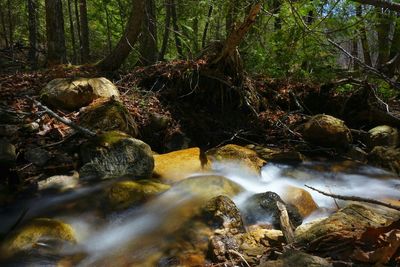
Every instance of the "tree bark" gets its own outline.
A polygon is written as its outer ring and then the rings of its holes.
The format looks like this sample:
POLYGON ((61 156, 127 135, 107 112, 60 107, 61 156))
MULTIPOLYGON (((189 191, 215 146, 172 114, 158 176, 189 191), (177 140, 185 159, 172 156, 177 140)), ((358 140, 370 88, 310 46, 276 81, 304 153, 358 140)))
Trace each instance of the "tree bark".
POLYGON ((165 3, 165 8, 166 12, 165 19, 165 24, 163 38, 162 44, 159 56, 159 61, 164 60, 165 55, 167 50, 169 38, 170 31, 171 17, 170 1, 168 0, 166 0, 165 3))
POLYGON ((38 29, 37 25, 38 19, 37 15, 38 9, 37 0, 28 0, 28 11, 29 23, 28 27, 29 31, 29 47, 28 58, 32 69, 36 69, 38 64, 37 51, 37 39, 38 29))
POLYGON ((6 49, 7 48, 9 47, 9 42, 7 33, 7 29, 5 19, 5 13, 4 15, 3 10, 5 10, 5 6, 4 8, 1 2, 0 5, 0 17, 2 29, 2 33, 4 40, 6 49))
POLYGON ((357 2, 363 4, 371 5, 377 7, 379 7, 387 9, 394 11, 400 12, 400 4, 384 0, 353 0, 351 1, 357 2))
MULTIPOLYGON (((77 30, 77 34, 79 41, 79 51, 81 51, 82 44, 81 33, 80 19, 79 12, 79 7, 78 0, 74 0, 75 17, 77 26, 76 28, 77 30)), ((77 64, 81 63, 82 61, 81 57, 81 53, 79 53, 79 60, 77 57, 77 64)))
POLYGON ((62 4, 61 0, 45 0, 46 16, 46 24, 47 46, 47 63, 49 66, 59 64, 66 63, 66 52, 64 30, 64 24, 62 4))
POLYGON ((72 62, 73 64, 77 64, 77 53, 75 37, 74 25, 73 20, 73 16, 71 6, 71 0, 69 0, 67 1, 68 9, 69 21, 70 27, 71 43, 73 55, 72 56, 72 62))
POLYGON ((174 32, 175 41, 177 52, 180 58, 183 58, 183 50, 182 43, 180 37, 180 32, 177 20, 177 17, 176 4, 175 0, 169 0, 171 12, 171 16, 174 32))
POLYGON ((145 16, 143 26, 142 36, 140 39, 140 64, 145 66, 154 64, 158 60, 157 37, 156 11, 155 0, 147 0, 145 4, 145 16))
MULTIPOLYGON (((372 62, 370 54, 369 44, 368 43, 365 25, 365 22, 362 22, 360 26, 360 34, 362 49, 363 51, 364 63, 369 66, 372 66, 372 62)), ((362 5, 358 5, 356 9, 356 16, 360 19, 362 19, 362 5)))
POLYGON ((381 8, 377 8, 375 9, 377 16, 377 24, 376 29, 378 37, 378 53, 377 68, 380 69, 388 62, 389 58, 390 47, 388 46, 390 45, 389 38, 391 22, 390 19, 389 14, 381 8))
POLYGON ((79 0, 80 19, 81 33, 81 38, 82 42, 81 47, 81 59, 82 63, 86 63, 89 61, 90 57, 89 36, 88 18, 87 15, 87 5, 86 0, 79 0))
POLYGON ((203 33, 202 38, 202 48, 205 48, 207 36, 208 31, 211 18, 213 10, 213 6, 211 4, 208 11, 208 13, 207 18, 203 33))
POLYGON ((130 17, 123 35, 116 46, 113 51, 96 65, 99 69, 107 71, 113 71, 118 69, 122 64, 133 48, 133 44, 134 45, 141 30, 141 26, 143 22, 144 16, 145 0, 132 0, 132 8, 130 17))
POLYGON ((8 13, 7 11, 8 16, 8 20, 9 34, 9 42, 11 47, 13 47, 14 43, 13 37, 14 37, 13 20, 11 13, 12 5, 10 0, 7 0, 7 5, 8 13))
POLYGON ((107 35, 108 53, 111 53, 112 49, 111 35, 110 24, 109 13, 107 4, 104 0, 103 2, 105 13, 106 19, 107 35))

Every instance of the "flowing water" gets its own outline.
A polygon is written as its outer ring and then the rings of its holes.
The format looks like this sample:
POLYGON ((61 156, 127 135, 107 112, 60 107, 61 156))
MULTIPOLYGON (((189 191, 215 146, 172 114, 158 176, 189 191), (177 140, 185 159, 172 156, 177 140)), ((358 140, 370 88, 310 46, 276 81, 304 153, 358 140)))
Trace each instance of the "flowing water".
MULTIPOLYGON (((27 210, 24 220, 36 217, 46 217, 57 218, 71 224, 77 234, 78 244, 71 246, 66 245, 61 247, 46 249, 46 244, 36 253, 32 253, 26 257, 15 259, 7 263, 11 266, 52 266, 61 259, 75 255, 74 265, 85 266, 119 266, 129 263, 131 264, 161 253, 162 249, 190 216, 203 200, 197 195, 182 191, 174 187, 142 206, 118 212, 105 212, 96 202, 96 197, 100 196, 102 190, 110 184, 104 183, 97 186, 84 187, 61 195, 46 196, 21 203, 2 211, 0 219, 0 230, 4 233, 18 218, 23 210, 27 210)), ((304 220, 308 221, 329 214, 340 202, 336 202, 332 199, 304 187, 308 185, 330 193, 377 199, 399 199, 400 191, 400 180, 395 176, 382 170, 368 166, 357 166, 345 163, 306 163, 294 166, 279 164, 268 164, 263 168, 261 177, 252 176, 233 162, 226 162, 215 165, 212 174, 223 175, 241 186, 246 190, 233 199, 239 208, 248 197, 255 193, 270 191, 283 194, 288 186, 293 186, 303 188, 310 192, 319 209, 304 220)))

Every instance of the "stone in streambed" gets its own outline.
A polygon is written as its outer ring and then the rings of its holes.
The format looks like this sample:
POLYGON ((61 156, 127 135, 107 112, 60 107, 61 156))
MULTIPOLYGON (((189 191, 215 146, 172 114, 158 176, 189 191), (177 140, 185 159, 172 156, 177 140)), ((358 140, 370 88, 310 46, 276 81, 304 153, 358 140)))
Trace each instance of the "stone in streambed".
POLYGON ((313 199, 310 193, 307 191, 301 188, 291 186, 287 186, 289 187, 286 187, 285 191, 282 195, 282 199, 287 203, 292 205, 296 207, 302 217, 304 218, 306 217, 318 209, 318 206, 313 199))
POLYGON ((400 148, 396 149, 391 147, 387 147, 377 146, 368 154, 368 164, 374 165, 374 166, 386 169, 398 175, 400 175, 400 148))
POLYGON ((140 140, 131 137, 123 133, 116 131, 110 131, 112 132, 107 132, 95 138, 81 147, 81 160, 85 163, 80 170, 80 174, 81 180, 98 180, 116 177, 126 176, 132 179, 149 178, 153 172, 154 164, 154 160, 150 146, 140 140))
POLYGON ((277 260, 271 261, 266 261, 257 266, 260 267, 333 267, 332 263, 325 259, 320 257, 315 256, 296 250, 286 250, 277 260))
POLYGON ((116 86, 110 81, 102 77, 100 78, 60 78, 50 81, 41 92, 41 100, 47 105, 68 110, 76 110, 89 104, 97 98, 102 98, 119 97, 119 92, 116 86))
POLYGON ((8 139, 2 138, 0 140, 0 165, 9 166, 13 165, 15 162, 17 157, 16 152, 16 148, 8 139))
POLYGON ((368 131, 368 145, 370 149, 372 149, 377 146, 397 147, 399 144, 399 134, 397 129, 386 125, 382 125, 374 128, 368 131))

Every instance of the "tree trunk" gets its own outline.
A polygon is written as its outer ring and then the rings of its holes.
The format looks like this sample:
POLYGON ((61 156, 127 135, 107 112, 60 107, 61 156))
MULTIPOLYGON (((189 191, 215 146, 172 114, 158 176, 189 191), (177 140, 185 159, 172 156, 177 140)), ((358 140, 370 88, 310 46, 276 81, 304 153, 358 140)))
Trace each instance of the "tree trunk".
POLYGON ((9 0, 7 0, 8 18, 9 36, 9 42, 11 47, 13 47, 14 43, 13 37, 14 37, 13 20, 11 12, 12 8, 11 1, 9 0))
POLYGON ((57 64, 61 64, 66 62, 66 52, 64 30, 64 25, 62 4, 61 0, 45 0, 46 16, 46 24, 47 46, 47 63, 49 66, 57 64))
POLYGON ((165 2, 165 8, 166 12, 165 19, 165 24, 163 38, 162 45, 159 56, 159 61, 164 60, 164 59, 168 45, 170 29, 171 19, 171 13, 170 2, 171 1, 167 0, 165 2))
MULTIPOLYGON (((369 44, 368 43, 365 25, 365 22, 362 22, 360 26, 360 34, 362 49, 363 51, 364 63, 369 66, 372 66, 372 62, 370 54, 369 44)), ((356 9, 356 15, 361 21, 362 17, 362 5, 358 5, 356 9)))
POLYGON ((228 36, 231 32, 233 29, 234 23, 236 22, 239 9, 239 2, 236 0, 230 0, 228 4, 228 9, 226 17, 226 26, 225 24, 226 32, 226 36, 228 36))
POLYGON ((400 14, 397 14, 397 19, 395 27, 391 44, 390 58, 389 73, 388 73, 390 77, 392 77, 400 74, 400 14))
POLYGON ((203 33, 202 38, 202 48, 205 48, 207 36, 208 31, 211 18, 213 10, 213 6, 211 4, 208 11, 208 13, 207 18, 203 33))
POLYGON ((7 28, 5 20, 5 13, 4 15, 3 10, 5 10, 5 8, 0 2, 0 15, 2 30, 2 34, 4 38, 6 48, 10 47, 9 46, 9 42, 7 32, 7 28))
POLYGON ((73 64, 77 64, 77 54, 75 36, 74 25, 73 20, 73 16, 71 6, 71 0, 69 0, 67 1, 68 7, 68 11, 70 28, 71 42, 72 49, 73 53, 72 58, 72 62, 73 64))
POLYGON ((113 51, 96 65, 99 69, 109 71, 113 71, 118 69, 122 64, 133 48, 133 44, 134 45, 141 30, 141 26, 143 22, 144 16, 145 0, 132 0, 132 8, 130 17, 123 35, 116 46, 113 51))
POLYGON ((108 53, 111 53, 112 49, 111 34, 110 25, 110 21, 108 7, 106 2, 104 0, 103 2, 106 18, 107 35, 108 53))
MULTIPOLYGON (((79 13, 79 9, 78 0, 74 0, 75 17, 77 26, 76 28, 77 30, 77 34, 79 41, 79 51, 81 51, 82 44, 81 33, 80 18, 79 13)), ((79 56, 79 60, 77 57, 77 64, 80 64, 82 61, 81 56, 79 56)), ((78 54, 81 55, 81 53, 78 54)))
POLYGON ((36 69, 38 64, 37 51, 37 39, 38 29, 37 24, 38 20, 37 15, 38 9, 37 0, 28 0, 28 9, 29 23, 28 27, 29 31, 29 47, 28 58, 32 69, 36 69))
POLYGON ((157 37, 156 11, 155 0, 147 0, 145 4, 145 16, 143 26, 142 36, 140 39, 140 64, 145 66, 154 64, 158 60, 157 37))
POLYGON ((174 32, 175 41, 177 52, 180 58, 183 58, 183 52, 182 43, 180 37, 180 32, 177 20, 176 4, 175 0, 169 0, 171 11, 171 15, 174 32))
POLYGON ((376 8, 375 10, 377 15, 377 20, 378 22, 376 28, 377 33, 378 37, 378 53, 377 68, 380 69, 388 62, 389 58, 389 51, 390 53, 389 44, 390 44, 389 39, 390 30, 391 22, 388 13, 380 8, 376 8))
POLYGON ((87 7, 86 0, 79 0, 80 19, 81 33, 81 38, 82 42, 81 47, 81 59, 82 63, 86 63, 88 62, 90 58, 89 37, 89 31, 87 13, 87 7))

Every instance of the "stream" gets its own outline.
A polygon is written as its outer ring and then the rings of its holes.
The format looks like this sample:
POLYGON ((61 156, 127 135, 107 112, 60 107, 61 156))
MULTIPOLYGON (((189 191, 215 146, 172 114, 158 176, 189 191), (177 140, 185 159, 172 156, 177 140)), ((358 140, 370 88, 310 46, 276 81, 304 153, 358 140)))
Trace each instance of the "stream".
MULTIPOLYGON (((168 242, 195 210, 205 201, 195 193, 191 194, 175 186, 151 200, 140 206, 121 211, 105 211, 95 200, 111 182, 105 182, 98 185, 82 187, 62 194, 51 194, 28 200, 2 209, 0 215, 0 230, 3 235, 21 216, 21 211, 26 211, 24 221, 39 217, 56 218, 70 224, 76 233, 78 244, 53 244, 45 240, 39 243, 33 252, 23 257, 14 257, 0 265, 5 266, 53 266, 61 260, 75 264, 62 266, 119 266, 123 265, 144 266, 144 264, 134 265, 152 257, 159 257, 168 242)), ((245 189, 232 199, 241 210, 246 199, 253 194, 272 191, 280 195, 290 186, 306 189, 320 208, 305 219, 303 223, 328 215, 333 212, 337 205, 342 206, 343 202, 322 195, 305 187, 308 185, 326 192, 349 196, 357 196, 382 200, 399 198, 400 183, 398 177, 378 168, 341 162, 334 163, 314 162, 303 163, 298 165, 268 164, 262 169, 261 178, 248 173, 232 161, 215 164, 213 171, 204 175, 222 175, 245 189)), ((268 218, 264 218, 267 223, 268 218)))

